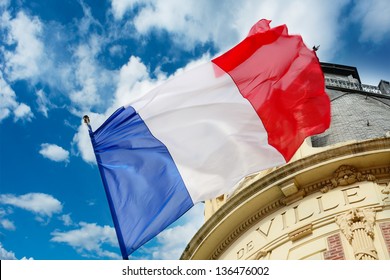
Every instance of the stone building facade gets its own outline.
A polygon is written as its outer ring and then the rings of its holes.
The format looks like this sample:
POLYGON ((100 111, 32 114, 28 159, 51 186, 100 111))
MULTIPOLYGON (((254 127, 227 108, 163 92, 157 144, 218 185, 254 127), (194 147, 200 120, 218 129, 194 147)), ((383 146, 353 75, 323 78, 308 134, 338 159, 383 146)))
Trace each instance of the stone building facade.
POLYGON ((241 260, 268 259, 286 260, 291 259, 348 259, 367 260, 390 259, 390 84, 383 80, 376 86, 362 84, 356 67, 325 63, 321 63, 325 75, 326 89, 331 101, 332 115, 331 127, 323 134, 314 136, 306 140, 290 162, 284 165, 249 176, 240 183, 234 192, 205 202, 205 223, 195 235, 182 254, 182 259, 237 259, 241 260))

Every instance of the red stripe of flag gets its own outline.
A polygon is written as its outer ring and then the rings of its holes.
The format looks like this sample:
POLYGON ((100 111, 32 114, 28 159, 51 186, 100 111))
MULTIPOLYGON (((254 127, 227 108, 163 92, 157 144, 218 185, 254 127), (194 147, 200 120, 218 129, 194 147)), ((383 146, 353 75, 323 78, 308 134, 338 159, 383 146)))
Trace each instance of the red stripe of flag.
POLYGON ((304 44, 301 37, 296 35, 288 35, 287 29, 285 25, 270 29, 268 20, 260 20, 252 29, 249 34, 243 41, 226 53, 216 58, 212 62, 229 74, 237 86, 241 94, 250 102, 262 121, 268 134, 268 142, 280 152, 288 162, 307 136, 321 133, 330 127, 330 103, 329 98, 325 91, 324 78, 319 62, 314 51, 308 49, 304 44))

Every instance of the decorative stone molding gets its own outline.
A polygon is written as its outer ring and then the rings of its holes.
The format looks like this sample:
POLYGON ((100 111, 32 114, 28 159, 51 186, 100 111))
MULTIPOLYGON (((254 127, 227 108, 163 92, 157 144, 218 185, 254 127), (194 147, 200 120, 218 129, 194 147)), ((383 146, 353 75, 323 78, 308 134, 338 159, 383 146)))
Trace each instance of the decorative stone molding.
MULTIPOLYGON (((353 174, 362 181, 375 181, 377 177, 372 174, 379 175, 379 177, 390 174, 390 168, 389 166, 370 169, 371 170, 359 171, 351 166, 343 165, 336 170, 337 176, 336 175, 329 179, 324 180, 311 185, 306 186, 301 189, 291 187, 290 184, 285 184, 282 191, 285 195, 288 194, 290 195, 279 200, 262 209, 244 222, 231 233, 216 249, 211 255, 210 259, 217 259, 225 250, 239 236, 244 232, 252 225, 271 213, 285 206, 295 202, 315 192, 320 191, 324 193, 335 187, 329 189, 329 186, 344 186, 343 184, 348 182, 347 178, 340 178, 340 184, 334 183, 342 174, 346 175, 351 174, 349 182, 357 182, 360 180, 353 181, 353 174), (355 173, 347 171, 345 174, 341 170, 348 170, 348 166, 350 171, 355 170, 355 173), (324 187, 328 190, 323 191, 324 187), (289 188, 285 188, 286 185, 289 188)), ((386 190, 383 190, 382 193, 387 192, 390 187, 388 184, 386 190)), ((294 186, 297 186, 294 180, 289 182, 294 182, 294 186)), ((224 199, 227 201, 230 199, 224 199)))
POLYGON ((213 214, 226 202, 226 195, 222 194, 224 195, 220 195, 220 196, 210 200, 210 207, 213 214))
POLYGON ((326 193, 330 190, 340 186, 346 186, 357 182, 368 181, 375 181, 376 177, 370 173, 368 173, 363 175, 358 169, 352 166, 346 165, 342 165, 335 171, 333 176, 331 179, 329 184, 328 184, 320 190, 322 193, 326 193))
POLYGON ((259 259, 264 257, 267 256, 268 253, 270 253, 270 251, 260 250, 260 252, 259 250, 255 256, 255 260, 259 260, 259 259))
POLYGON ((293 180, 292 180, 287 183, 286 183, 282 186, 280 188, 282 192, 286 197, 296 194, 299 190, 299 189, 296 182, 293 180))
POLYGON ((384 183, 378 183, 378 184, 381 188, 381 193, 384 195, 382 200, 386 205, 389 204, 390 204, 390 182, 386 182, 384 183))
POLYGON ((352 246, 354 251, 355 259, 360 260, 374 260, 378 259, 377 252, 373 242, 374 234, 374 230, 375 218, 376 212, 372 209, 364 209, 354 208, 343 214, 336 217, 336 222, 340 228, 342 232, 352 246))
POLYGON ((293 241, 299 240, 300 239, 311 234, 312 234, 313 230, 313 225, 311 224, 309 224, 294 231, 289 233, 288 235, 290 240, 293 241))
MULTIPOLYGON (((381 174, 389 174, 390 170, 390 167, 384 167, 362 171, 359 171, 352 166, 342 165, 336 171, 334 176, 330 179, 324 180, 300 189, 298 187, 294 180, 289 182, 291 183, 284 184, 281 189, 284 195, 289 194, 289 196, 283 198, 261 209, 261 210, 244 222, 229 235, 216 249, 211 256, 210 259, 217 259, 234 240, 244 232, 252 225, 260 220, 265 216, 285 206, 287 206, 317 191, 324 193, 338 186, 343 186, 348 185, 347 182, 358 182, 358 179, 354 181, 353 177, 358 178, 363 181, 375 181, 376 177, 372 174, 380 175, 381 174), (339 178, 343 175, 345 176, 350 173, 350 179, 346 178, 339 178), (338 182, 336 178, 338 178, 340 183, 338 184, 333 182, 338 182), (328 190, 323 191, 324 187, 328 190), (331 188, 328 186, 336 186, 331 188), (355 173, 351 172, 355 170, 355 173)), ((229 200, 225 198, 225 202, 229 200)))
POLYGON ((286 197, 281 199, 281 203, 286 206, 291 204, 302 199, 306 196, 306 194, 305 190, 300 190, 295 180, 291 180, 284 184, 285 185, 280 186, 280 189, 285 196, 286 197))
POLYGON ((263 217, 281 207, 282 205, 280 201, 275 201, 275 202, 263 208, 258 212, 250 218, 243 223, 230 234, 217 248, 212 255, 210 259, 214 260, 217 259, 232 242, 252 225, 263 217))
POLYGON ((304 190, 300 190, 300 191, 294 194, 289 196, 282 199, 281 198, 281 202, 282 204, 287 206, 304 198, 306 194, 304 190))

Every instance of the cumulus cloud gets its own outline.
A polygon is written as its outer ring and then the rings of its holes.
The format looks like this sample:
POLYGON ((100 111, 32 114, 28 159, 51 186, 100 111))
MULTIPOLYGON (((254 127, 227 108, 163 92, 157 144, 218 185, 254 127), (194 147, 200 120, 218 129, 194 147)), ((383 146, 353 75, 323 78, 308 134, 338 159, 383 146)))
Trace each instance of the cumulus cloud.
POLYGON ((12 231, 16 229, 16 227, 13 221, 9 220, 10 219, 4 218, 10 213, 9 209, 8 211, 4 210, 6 209, 0 208, 0 226, 3 228, 7 230, 11 230, 12 231))
POLYGON ((69 97, 72 102, 83 110, 85 110, 101 103, 101 98, 99 94, 99 89, 101 85, 102 87, 105 80, 106 82, 108 77, 104 75, 105 70, 99 66, 95 58, 98 50, 94 49, 94 46, 90 46, 85 44, 79 46, 75 52, 75 60, 77 64, 75 71, 76 75, 76 85, 79 89, 71 92, 69 97))
MULTIPOLYGON (((49 86, 51 90, 65 93, 71 104, 70 108, 72 113, 94 109, 106 109, 107 100, 113 93, 112 89, 116 82, 116 70, 107 69, 98 58, 110 36, 106 34, 101 34, 102 27, 99 22, 93 18, 90 8, 82 1, 80 2, 84 15, 70 24, 65 25, 55 22, 44 22, 35 16, 31 16, 22 9, 13 17, 11 12, 5 11, 0 15, 0 29, 4 45, 0 47, 0 61, 4 62, 2 69, 4 76, 11 82, 26 80, 32 85, 42 85, 49 86), (73 36, 69 37, 70 29, 77 39, 73 36)), ((36 92, 37 96, 38 111, 47 117, 49 109, 54 106, 41 90, 36 92)), ((8 108, 0 111, 0 117, 4 118, 12 113, 12 108, 8 108)))
POLYGON ((134 26, 139 34, 146 34, 153 30, 164 30, 173 36, 173 40, 182 47, 191 49, 198 43, 211 42, 222 51, 228 49, 246 36, 249 29, 255 22, 263 18, 272 19, 272 25, 287 24, 292 32, 301 34, 310 47, 315 44, 321 44, 321 54, 325 59, 329 59, 337 52, 336 43, 339 42, 342 28, 339 18, 343 9, 351 0, 332 1, 292 0, 258 1, 254 0, 242 1, 227 0, 222 2, 218 1, 199 0, 181 1, 147 0, 149 1, 134 0, 128 1, 112 0, 111 5, 112 11, 116 19, 122 19, 127 11, 134 11, 137 6, 137 14, 133 15, 134 26))
POLYGON ((4 250, 2 243, 0 243, 0 260, 15 260, 17 259, 14 253, 15 252, 9 251, 8 252, 5 248, 4 250))
POLYGON ((69 152, 63 148, 55 144, 54 144, 45 143, 41 144, 41 149, 39 152, 42 156, 56 162, 69 162, 69 152))
MULTIPOLYGON (((17 260, 17 259, 14 252, 6 250, 3 246, 1 242, 0 243, 0 260, 17 260)), ((33 260, 33 258, 30 258, 24 257, 20 260, 33 260)))
POLYGON ((5 50, 4 53, 5 63, 7 67, 6 72, 8 76, 11 80, 26 79, 34 78, 40 74, 43 65, 42 61, 44 53, 44 45, 41 38, 42 30, 42 22, 36 17, 29 17, 23 11, 19 11, 14 19, 5 13, 2 18, 2 25, 9 30, 7 42, 8 46, 17 46, 12 50, 5 50))
POLYGON ((59 218, 64 224, 65 226, 69 226, 73 224, 72 217, 71 219, 70 214, 63 214, 65 215, 61 215, 59 218))
POLYGON ((332 59, 342 45, 342 41, 341 34, 344 28, 342 19, 340 18, 344 7, 351 1, 349 0, 334 0, 328 1, 314 0, 295 0, 287 1, 283 0, 271 1, 245 1, 236 14, 234 19, 236 26, 240 26, 240 37, 245 37, 250 27, 257 19, 264 18, 272 20, 271 27, 283 24, 288 26, 290 34, 300 34, 308 47, 310 48, 314 45, 321 45, 320 49, 317 53, 322 61, 332 59))
POLYGON ((140 58, 131 56, 126 64, 122 66, 119 72, 119 81, 118 81, 114 97, 114 101, 112 106, 108 108, 106 114, 111 114, 115 109, 127 104, 133 100, 138 98, 152 89, 158 85, 161 81, 166 79, 166 76, 160 76, 159 79, 151 79, 147 68, 142 62, 140 58))
POLYGON ((46 217, 50 218, 53 214, 61 212, 63 207, 60 201, 50 195, 42 193, 29 193, 22 195, 18 196, 13 194, 4 194, 0 195, 0 204, 9 205, 23 209, 31 212, 38 216, 38 218, 42 218, 46 217))
POLYGON ((17 98, 15 93, 10 86, 5 80, 2 72, 0 70, 0 122, 8 117, 13 114, 14 116, 14 121, 31 121, 34 116, 32 112, 30 107, 26 104, 17 102, 17 98))
POLYGON ((16 228, 15 224, 11 221, 7 219, 1 219, 0 217, 0 224, 4 229, 14 231, 16 228))
POLYGON ((106 225, 104 226, 100 226, 94 223, 79 222, 79 228, 65 232, 55 231, 51 233, 53 237, 52 237, 50 241, 60 243, 64 243, 72 247, 80 254, 85 256, 94 257, 100 257, 112 259, 122 259, 119 255, 103 248, 105 246, 117 247, 117 240, 114 228, 106 225))
MULTIPOLYGON (((134 17, 134 24, 137 31, 142 34, 145 34, 152 30, 165 30, 174 35, 173 39, 183 47, 191 50, 196 43, 214 42, 218 47, 223 47, 230 46, 238 40, 238 34, 234 23, 236 13, 240 8, 242 2, 231 0, 222 2, 205 0, 195 1, 166 1, 159 0, 151 2, 147 5, 140 7, 140 12, 134 17)), ((139 5, 144 1, 138 1, 139 5)))
POLYGON ((123 15, 129 10, 133 8, 134 6, 138 1, 136 0, 111 0, 112 12, 115 18, 119 20, 122 19, 123 15))
POLYGON ((355 6, 353 9, 351 14, 354 21, 361 25, 361 33, 360 40, 364 42, 371 41, 378 43, 390 35, 390 8, 389 4, 387 0, 368 0, 364 1, 355 1, 355 6))
POLYGON ((23 103, 21 103, 15 108, 14 113, 15 121, 22 120, 31 121, 34 116, 34 115, 31 110, 31 108, 27 105, 23 103))
POLYGON ((117 77, 117 70, 111 70, 104 66, 98 58, 109 40, 110 36, 107 34, 101 34, 95 29, 103 29, 101 25, 92 15, 90 8, 83 2, 81 3, 84 15, 77 23, 78 36, 86 39, 80 41, 76 46, 73 46, 73 52, 71 64, 72 73, 68 73, 71 77, 73 82, 69 97, 76 109, 84 112, 94 108, 101 108, 106 109, 113 92, 112 88, 115 86, 117 77))
POLYGON ((16 95, 15 93, 9 85, 4 79, 2 72, 0 70, 0 122, 4 119, 8 117, 11 113, 18 106, 18 102, 16 100, 16 95))

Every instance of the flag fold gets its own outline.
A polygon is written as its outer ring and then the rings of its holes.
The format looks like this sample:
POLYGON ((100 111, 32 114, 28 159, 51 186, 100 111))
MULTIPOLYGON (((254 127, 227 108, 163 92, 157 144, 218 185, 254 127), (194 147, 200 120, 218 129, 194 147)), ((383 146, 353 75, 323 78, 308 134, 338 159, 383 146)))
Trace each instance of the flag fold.
POLYGON ((267 20, 260 20, 251 30, 244 40, 227 52, 207 63, 175 77, 128 105, 121 107, 100 127, 90 135, 113 218, 122 254, 125 258, 176 220, 196 203, 231 192, 234 186, 244 177, 255 172, 283 164, 290 160, 306 137, 326 131, 330 124, 330 102, 325 90, 323 73, 315 53, 304 45, 301 36, 289 35, 285 24, 271 29, 267 20))

